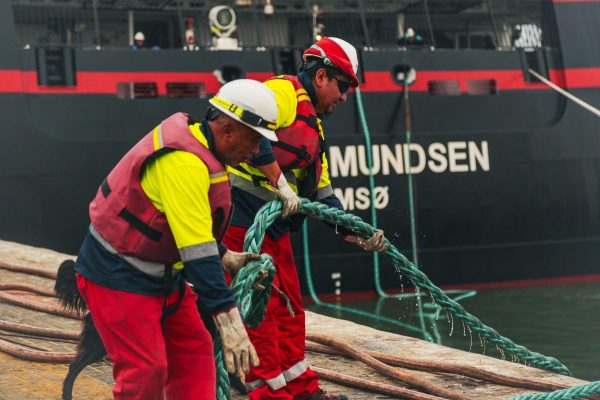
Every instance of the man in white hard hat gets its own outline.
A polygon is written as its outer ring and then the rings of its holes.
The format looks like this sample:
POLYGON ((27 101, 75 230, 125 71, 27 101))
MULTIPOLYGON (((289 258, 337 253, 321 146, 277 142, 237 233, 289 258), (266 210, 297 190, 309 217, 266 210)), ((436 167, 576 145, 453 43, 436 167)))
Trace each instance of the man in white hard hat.
POLYGON ((278 110, 273 92, 260 82, 249 80, 237 80, 224 85, 210 101, 211 106, 205 119, 200 121, 185 113, 177 113, 164 120, 139 141, 120 161, 103 182, 90 206, 91 225, 76 262, 77 283, 113 365, 115 399, 172 400, 215 399, 216 382, 212 340, 197 310, 196 298, 213 320, 222 338, 225 360, 229 371, 242 377, 260 362, 247 335, 233 297, 226 284, 222 269, 235 271, 259 255, 228 250, 219 243, 228 224, 232 209, 229 180, 225 164, 236 165, 258 154, 260 139, 276 140, 274 129, 278 110), (193 292, 185 281, 193 285, 193 292))
MULTIPOLYGON (((343 400, 346 396, 325 392, 319 388, 318 377, 309 367, 304 355, 305 345, 305 322, 299 282, 293 256, 289 232, 298 229, 303 221, 302 215, 293 215, 299 208, 299 196, 318 201, 332 207, 343 208, 339 199, 334 194, 328 174, 328 163, 324 151, 324 136, 321 120, 323 115, 330 114, 341 104, 345 102, 350 88, 358 86, 358 60, 355 48, 343 39, 324 37, 305 51, 303 69, 298 76, 278 76, 265 82, 275 93, 278 106, 277 130, 278 142, 261 141, 261 152, 249 162, 229 169, 232 182, 232 196, 236 212, 223 242, 231 249, 241 251, 246 231, 253 221, 256 213, 265 202, 279 198, 284 203, 282 216, 267 231, 261 250, 273 256, 277 272, 274 282, 290 300, 294 315, 290 315, 285 299, 276 291, 272 291, 264 321, 255 329, 248 329, 249 336, 259 355, 261 362, 260 366, 253 368, 246 378, 246 386, 250 400, 343 400)), ((368 251, 384 251, 387 245, 382 231, 378 231, 372 238, 365 240, 348 231, 338 229, 345 239, 368 251)))
POLYGON ((136 50, 145 48, 145 36, 143 32, 139 31, 134 35, 134 42, 131 46, 131 48, 136 50))

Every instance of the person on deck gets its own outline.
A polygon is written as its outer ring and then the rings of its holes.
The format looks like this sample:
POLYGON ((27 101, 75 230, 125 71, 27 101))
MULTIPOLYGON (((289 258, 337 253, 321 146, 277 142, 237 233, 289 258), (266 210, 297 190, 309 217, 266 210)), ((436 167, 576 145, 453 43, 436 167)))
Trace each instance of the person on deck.
POLYGON ((229 180, 225 165, 235 165, 258 154, 260 139, 277 140, 274 132, 277 109, 274 93, 260 82, 245 79, 229 82, 210 100, 211 105, 205 119, 200 121, 185 113, 177 113, 165 119, 135 145, 120 161, 101 185, 90 207, 91 224, 76 262, 78 288, 90 311, 93 321, 113 363, 114 398, 121 400, 188 400, 216 398, 216 375, 212 341, 198 311, 196 298, 210 314, 222 338, 225 361, 229 371, 243 377, 259 360, 245 330, 233 296, 227 287, 223 270, 238 269, 259 255, 230 251, 219 243, 228 225, 232 209, 229 180), (185 280, 193 285, 193 292, 185 280))
POLYGON ((145 36, 143 32, 139 31, 134 35, 134 41, 132 45, 131 44, 131 49, 135 50, 144 49, 145 47, 145 36))
MULTIPOLYGON (((247 330, 261 361, 260 366, 252 368, 245 384, 250 400, 334 400, 347 399, 342 395, 327 393, 320 389, 317 375, 310 369, 305 357, 305 320, 298 277, 291 247, 289 232, 298 229, 303 221, 302 215, 293 215, 300 206, 298 195, 339 209, 343 208, 339 199, 335 196, 329 179, 327 159, 324 150, 324 137, 321 121, 322 117, 331 113, 346 100, 349 89, 358 86, 357 70, 358 64, 356 49, 347 42, 338 38, 324 37, 304 52, 302 71, 296 76, 278 76, 265 82, 275 93, 278 107, 277 130, 278 142, 261 141, 261 152, 249 162, 228 168, 232 183, 232 197, 235 209, 231 224, 223 241, 231 250, 242 251, 245 234, 260 207, 268 201, 278 198, 284 203, 282 216, 267 231, 261 251, 273 256, 277 273, 273 283, 279 287, 290 300, 294 315, 290 315, 285 299, 276 291, 272 290, 264 321, 255 329, 247 330)), ((345 239, 369 251, 384 251, 387 245, 382 231, 378 231, 371 239, 364 240, 351 232, 339 229, 345 239)))

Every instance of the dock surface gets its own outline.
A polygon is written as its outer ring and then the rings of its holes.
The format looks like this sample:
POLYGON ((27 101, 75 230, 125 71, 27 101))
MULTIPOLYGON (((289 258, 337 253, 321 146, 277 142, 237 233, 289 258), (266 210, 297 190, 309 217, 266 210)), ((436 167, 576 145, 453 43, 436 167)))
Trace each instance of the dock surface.
MULTIPOLYGON (((532 379, 571 386, 587 383, 581 380, 470 352, 453 349, 413 338, 381 331, 347 321, 307 312, 307 333, 329 336, 347 343, 362 350, 436 362, 440 361, 457 363, 518 378, 532 379)), ((0 352, 0 400, 14 400, 61 399, 61 383, 67 372, 67 365, 25 361, 0 352)), ((493 384, 476 379, 453 374, 418 371, 398 368, 442 388, 458 392, 475 399, 504 399, 532 391, 493 384)), ((0 264, 30 267, 55 272, 62 261, 75 257, 50 250, 0 240, 0 264)), ((306 352, 311 365, 348 375, 394 386, 405 387, 402 383, 381 375, 368 366, 349 358, 318 353, 306 352)), ((73 398, 101 400, 112 398, 111 391, 112 379, 110 362, 104 361, 85 369, 76 381, 73 398)), ((57 328, 79 332, 79 321, 30 310, 0 302, 0 320, 42 327, 57 328)), ((25 283, 50 290, 54 283, 51 279, 0 269, 0 283, 25 283)), ((64 352, 74 351, 75 346, 70 343, 7 336, 6 332, 0 331, 0 337, 41 349, 64 352)), ((345 394, 352 400, 380 399, 400 399, 323 381, 321 386, 326 390, 345 394)), ((234 393, 232 399, 243 400, 245 396, 234 393)))

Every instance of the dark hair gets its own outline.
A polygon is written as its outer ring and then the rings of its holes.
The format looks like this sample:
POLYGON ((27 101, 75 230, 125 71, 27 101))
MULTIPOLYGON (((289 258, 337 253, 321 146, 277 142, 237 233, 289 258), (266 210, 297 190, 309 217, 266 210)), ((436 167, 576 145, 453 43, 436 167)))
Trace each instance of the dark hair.
POLYGON ((314 58, 310 57, 307 62, 303 64, 302 72, 303 70, 308 74, 311 79, 315 77, 318 70, 321 69, 325 69, 329 80, 333 79, 336 74, 343 74, 343 72, 338 69, 324 64, 322 60, 318 58, 314 58))

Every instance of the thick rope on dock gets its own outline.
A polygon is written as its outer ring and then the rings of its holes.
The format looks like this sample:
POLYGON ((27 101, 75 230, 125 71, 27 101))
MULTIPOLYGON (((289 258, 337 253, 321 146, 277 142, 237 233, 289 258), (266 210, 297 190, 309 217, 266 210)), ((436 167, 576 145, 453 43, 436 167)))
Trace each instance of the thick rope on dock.
MULTIPOLYGON (((434 284, 391 244, 386 253, 392 260, 398 271, 411 279, 415 285, 428 291, 433 299, 445 310, 464 322, 468 327, 507 352, 533 366, 570 376, 570 371, 556 359, 533 352, 505 338, 470 314, 458 303, 450 298, 434 284)), ((231 286, 239 306, 244 322, 251 326, 256 326, 262 320, 270 292, 275 270, 272 260, 269 255, 263 255, 261 260, 251 262, 239 272, 231 286), (257 281, 261 284, 263 290, 255 290, 257 281)), ((312 203, 303 198, 300 212, 336 225, 341 225, 366 238, 370 238, 374 233, 374 228, 364 222, 358 217, 319 203, 312 203)), ((244 246, 245 250, 259 253, 266 229, 281 215, 281 202, 273 201, 268 203, 259 210, 254 223, 246 235, 244 246)), ((580 398, 600 393, 600 382, 591 383, 549 393, 531 394, 514 397, 513 400, 567 400, 580 398)), ((27 358, 42 358, 48 361, 69 362, 72 358, 72 353, 39 354, 44 352, 33 350, 18 346, 16 351, 13 343, 0 339, 0 350, 19 357, 27 354, 27 358)), ((218 391, 219 400, 230 399, 230 389, 228 375, 222 359, 222 351, 216 351, 219 386, 218 391)), ((31 309, 58 314, 50 307, 43 307, 0 291, 0 300, 31 309)), ((26 267, 17 267, 0 262, 0 268, 55 279, 56 273, 26 267)), ((23 285, 4 286, 4 290, 27 290, 23 285)), ((62 315, 79 320, 79 315, 62 315)), ((215 344, 218 348, 221 340, 215 340, 215 344)), ((444 396, 450 398, 462 398, 451 396, 444 396)))
POLYGON ((55 304, 41 303, 27 299, 22 296, 7 293, 0 290, 0 301, 2 301, 14 305, 32 310, 48 313, 73 319, 81 319, 82 316, 78 313, 73 311, 63 309, 56 301, 55 304))
POLYGON ((14 284, 10 283, 8 284, 0 284, 0 290, 5 291, 5 290, 14 291, 22 291, 29 292, 43 296, 50 297, 54 298, 54 290, 40 288, 32 285, 16 283, 14 284))
POLYGON ((21 359, 30 360, 34 360, 40 362, 49 362, 70 363, 75 357, 75 352, 53 352, 36 349, 20 344, 11 342, 0 337, 0 351, 21 359))
POLYGON ((54 280, 56 279, 56 271, 49 271, 38 268, 28 267, 9 264, 0 261, 0 269, 4 269, 9 271, 21 273, 48 278, 54 280))
MULTIPOLYGON (((388 365, 396 367, 427 372, 438 372, 447 373, 469 377, 496 384, 512 387, 544 391, 550 391, 564 389, 570 387, 563 384, 559 384, 543 381, 510 376, 463 364, 440 361, 429 361, 374 352, 367 351, 361 349, 360 351, 388 365)), ((322 344, 307 339, 306 346, 306 350, 326 354, 347 357, 351 357, 344 352, 322 344)), ((312 333, 311 337, 316 336, 312 333)))
POLYGON ((347 386, 363 388, 364 389, 380 394, 414 400, 441 400, 444 398, 404 388, 371 381, 328 370, 311 365, 311 370, 317 374, 321 379, 347 386))
POLYGON ((474 399, 461 393, 453 391, 433 385, 427 380, 406 372, 387 365, 377 360, 373 357, 364 352, 359 351, 346 343, 323 335, 313 335, 307 334, 307 339, 313 341, 330 346, 347 354, 371 367, 377 371, 383 374, 398 380, 409 386, 418 388, 427 393, 444 398, 454 400, 472 400, 474 399))
POLYGON ((35 327, 33 326, 0 320, 0 330, 20 333, 32 335, 47 338, 63 339, 77 341, 79 337, 79 333, 77 332, 59 329, 35 327))
MULTIPOLYGON (((424 273, 419 270, 402 254, 391 244, 385 253, 393 262, 398 271, 412 280, 416 286, 428 291, 433 300, 452 315, 465 323, 470 329, 508 353, 529 365, 561 374, 570 376, 571 374, 568 368, 555 358, 543 355, 516 344, 509 339, 502 336, 494 329, 484 324, 474 316, 469 313, 458 303, 446 295, 442 290, 432 283, 424 273)), ((329 207, 323 204, 302 199, 300 212, 321 220, 349 229, 367 239, 374 235, 375 229, 356 215, 348 214, 342 210, 329 207)), ((258 252, 260 250, 266 229, 280 216, 282 207, 280 201, 271 201, 263 206, 256 215, 254 223, 248 231, 245 238, 244 249, 248 251, 258 252)))
POLYGON ((567 400, 584 398, 593 395, 600 394, 600 381, 596 381, 588 384, 574 386, 570 388, 556 391, 549 393, 541 393, 521 395, 508 400, 567 400))
MULTIPOLYGON (((262 318, 260 307, 256 305, 268 298, 267 293, 270 288, 274 272, 271 266, 270 256, 264 255, 263 259, 242 269, 243 273, 239 274, 235 282, 237 286, 236 297, 243 300, 250 294, 255 297, 251 301, 247 300, 242 308, 246 317, 250 320, 262 318), (255 291, 257 279, 266 290, 264 291, 255 291), (254 302, 256 307, 251 307, 254 302)), ((332 381, 344 385, 355 386, 378 393, 414 399, 432 400, 438 397, 417 392, 410 394, 402 388, 372 382, 316 367, 312 367, 323 379, 332 381)), ((51 352, 26 346, 0 338, 0 351, 25 360, 41 362, 71 362, 75 356, 75 352, 51 352)), ((599 382, 590 383, 551 393, 529 394, 513 398, 515 400, 536 400, 540 399, 567 400, 585 397, 596 399, 600 397, 591 395, 600 393, 599 382)), ((36 327, 4 321, 0 321, 0 330, 24 333, 37 336, 37 338, 52 338, 72 340, 78 337, 78 332, 55 329, 36 327)), ((391 366, 398 366, 412 369, 456 373, 442 366, 428 366, 426 361, 414 360, 410 361, 397 359, 398 357, 367 352, 367 354, 391 366)), ((18 284, 1 284, 0 289, 27 291, 47 296, 49 291, 28 285, 18 284)), ((536 390, 544 390, 540 385, 548 385, 547 390, 556 390, 556 384, 538 382, 529 380, 522 380, 520 387, 536 390)), ((41 275, 39 269, 26 267, 17 267, 0 262, 0 269, 6 269, 16 272, 35 275, 41 275)), ((308 342, 307 349, 318 345, 322 348, 312 350, 333 354, 340 354, 340 352, 319 344, 308 342)), ((488 380, 471 374, 468 366, 461 366, 457 374, 488 380)), ((509 386, 514 386, 501 377, 497 382, 509 386)), ((496 383, 495 378, 488 381, 496 383)), ((51 276, 44 277, 52 279, 51 276)))

